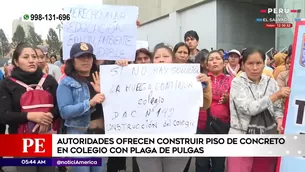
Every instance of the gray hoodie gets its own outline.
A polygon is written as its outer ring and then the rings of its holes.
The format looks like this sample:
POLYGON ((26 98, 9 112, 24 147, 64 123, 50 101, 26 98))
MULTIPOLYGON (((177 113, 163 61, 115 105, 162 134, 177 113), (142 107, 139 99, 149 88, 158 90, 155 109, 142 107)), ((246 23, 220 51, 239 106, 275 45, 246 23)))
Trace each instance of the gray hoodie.
POLYGON ((256 84, 249 79, 248 78, 245 72, 243 72, 240 77, 235 77, 232 82, 230 93, 230 108, 231 128, 229 132, 231 134, 244 134, 248 127, 251 117, 256 115, 268 108, 268 109, 275 120, 280 117, 283 117, 283 109, 281 101, 279 100, 274 103, 272 103, 269 97, 274 93, 279 90, 279 86, 275 80, 271 78, 265 96, 263 96, 267 83, 270 77, 263 74, 259 84, 256 84), (250 91, 249 86, 250 86, 252 90, 256 100, 255 101, 250 91), (234 106, 233 101, 235 102, 236 108, 238 112, 236 113, 234 106), (238 113, 239 117, 238 119, 237 113, 238 113))
POLYGON ((57 65, 51 64, 49 63, 48 65, 49 75, 53 76, 58 82, 62 74, 60 69, 57 65))

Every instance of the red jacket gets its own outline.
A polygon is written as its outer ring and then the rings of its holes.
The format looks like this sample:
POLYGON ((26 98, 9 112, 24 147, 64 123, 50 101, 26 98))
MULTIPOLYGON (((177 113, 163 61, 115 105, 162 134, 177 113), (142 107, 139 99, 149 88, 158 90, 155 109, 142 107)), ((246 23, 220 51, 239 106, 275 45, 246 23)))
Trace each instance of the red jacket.
MULTIPOLYGON (((229 101, 223 104, 218 104, 221 99, 222 95, 226 92, 229 94, 231 86, 232 77, 224 74, 222 74, 216 77, 212 74, 208 72, 208 77, 209 75, 211 79, 212 93, 212 102, 210 107, 210 111, 211 115, 217 118, 226 123, 230 122, 230 116, 229 101)), ((199 113, 198 128, 203 129, 201 130, 205 129, 206 125, 207 118, 207 114, 206 110, 201 110, 199 113)))

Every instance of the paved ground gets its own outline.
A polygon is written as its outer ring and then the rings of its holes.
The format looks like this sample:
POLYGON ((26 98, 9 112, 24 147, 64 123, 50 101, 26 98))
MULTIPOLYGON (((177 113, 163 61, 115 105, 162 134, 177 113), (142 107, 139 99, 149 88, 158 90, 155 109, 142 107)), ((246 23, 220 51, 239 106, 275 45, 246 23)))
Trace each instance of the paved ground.
MULTIPOLYGON (((127 158, 126 162, 127 166, 127 168, 126 172, 132 172, 132 160, 131 158, 127 158)), ((15 167, 4 167, 5 172, 17 172, 15 167)), ((193 158, 192 162, 189 172, 194 172, 195 170, 194 160, 193 158)), ((72 172, 71 168, 70 170, 69 168, 69 172, 72 172)), ((104 171, 107 172, 107 170, 104 171)))

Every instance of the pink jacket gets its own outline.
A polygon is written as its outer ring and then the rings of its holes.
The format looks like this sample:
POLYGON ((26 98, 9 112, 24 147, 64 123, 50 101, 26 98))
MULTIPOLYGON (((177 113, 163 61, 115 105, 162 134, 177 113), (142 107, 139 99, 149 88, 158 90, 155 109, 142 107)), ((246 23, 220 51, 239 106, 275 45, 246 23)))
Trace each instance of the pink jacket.
MULTIPOLYGON (((208 75, 211 79, 212 91, 212 102, 210 108, 211 116, 213 116, 219 119, 225 123, 229 123, 230 121, 230 115, 229 102, 222 104, 218 104, 221 99, 222 96, 226 91, 229 95, 231 87, 232 77, 228 75, 222 74, 220 76, 216 77, 210 73, 208 73, 208 75)), ((198 127, 198 128, 202 129, 205 129, 207 120, 207 111, 205 110, 201 110, 199 114, 198 127)))

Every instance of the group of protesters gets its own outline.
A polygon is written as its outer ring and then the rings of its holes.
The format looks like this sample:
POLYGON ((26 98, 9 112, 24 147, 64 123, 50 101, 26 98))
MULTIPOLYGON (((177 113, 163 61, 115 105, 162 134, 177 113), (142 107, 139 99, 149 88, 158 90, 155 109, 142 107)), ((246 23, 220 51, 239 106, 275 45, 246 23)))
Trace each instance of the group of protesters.
MULTIPOLYGON (((1 133, 5 133, 7 124, 9 134, 24 134, 20 127, 33 121, 36 125, 30 133, 49 133, 55 131, 61 134, 105 134, 104 125, 104 117, 102 104, 106 97, 100 90, 99 71, 99 65, 115 64, 124 67, 131 63, 135 64, 164 63, 200 63, 200 73, 197 77, 198 82, 202 83, 204 104, 200 108, 198 121, 197 134, 264 134, 258 132, 254 126, 262 127, 266 133, 277 134, 283 131, 282 124, 284 103, 290 92, 288 81, 292 50, 291 45, 286 52, 277 53, 272 56, 268 56, 261 50, 249 47, 239 50, 234 49, 227 51, 222 49, 216 50, 198 49, 199 37, 196 31, 191 30, 185 33, 184 42, 177 43, 173 48, 162 43, 156 45, 152 51, 144 48, 138 49, 135 54, 135 59, 132 63, 125 60, 109 61, 97 60, 94 51, 94 47, 90 44, 85 42, 75 43, 70 50, 70 57, 63 61, 63 54, 61 48, 59 60, 56 55, 49 56, 47 48, 43 46, 34 47, 26 43, 20 43, 14 51, 11 65, 5 67, 4 76, 0 83, 0 125, 1 133), (50 94, 53 104, 48 112, 36 111, 26 112, 20 104, 21 97, 28 91, 27 85, 41 84, 42 88, 50 94), (262 115, 269 118, 261 120, 262 115), (264 125, 260 121, 265 121, 264 125)), ((164 158, 150 157, 132 158, 132 167, 134 172, 189 172, 191 161, 195 161, 196 172, 275 172, 277 158, 263 157, 201 157, 195 158, 173 157, 164 158)), ((117 158, 108 158, 107 163, 103 160, 103 165, 94 167, 76 166, 71 167, 73 172, 102 172, 107 165, 107 172, 116 172, 126 170, 126 158, 119 157, 117 158)), ((18 172, 54 172, 56 167, 17 167, 18 172)), ((67 171, 66 167, 60 167, 58 171, 67 171)))

